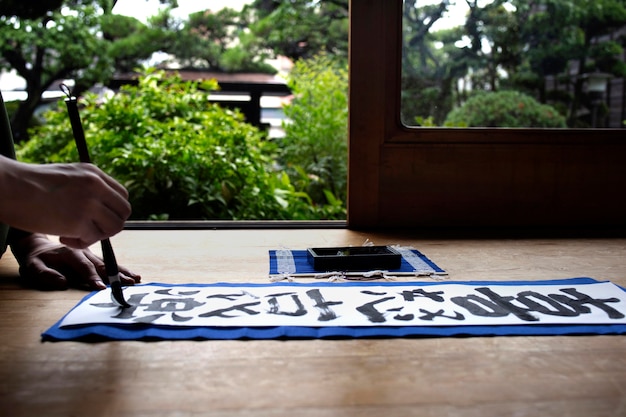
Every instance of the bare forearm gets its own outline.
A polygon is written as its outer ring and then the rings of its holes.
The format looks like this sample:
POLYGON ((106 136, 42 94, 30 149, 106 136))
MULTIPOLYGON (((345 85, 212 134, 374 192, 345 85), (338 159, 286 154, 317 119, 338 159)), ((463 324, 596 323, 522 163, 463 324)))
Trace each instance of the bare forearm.
POLYGON ((22 163, 0 156, 0 195, 4 197, 0 205, 0 221, 17 228, 29 231, 60 236, 63 242, 73 247, 84 248, 102 239, 118 233, 122 228, 131 211, 127 190, 92 164, 59 164, 35 165, 22 163))

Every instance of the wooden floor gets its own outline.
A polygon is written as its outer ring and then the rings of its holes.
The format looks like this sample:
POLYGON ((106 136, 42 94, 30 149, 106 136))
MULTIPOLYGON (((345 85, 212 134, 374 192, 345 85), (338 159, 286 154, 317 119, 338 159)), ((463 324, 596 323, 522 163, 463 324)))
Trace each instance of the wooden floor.
MULTIPOLYGON (((39 335, 70 310, 86 293, 78 291, 38 292, 17 286, 17 266, 8 253, 0 261, 0 416, 300 416, 419 417, 466 416, 552 416, 609 417, 626 416, 626 336, 486 337, 338 340, 124 342, 89 344, 72 342, 42 343, 39 335)), ((295 230, 191 230, 185 231, 127 230, 112 239, 120 263, 142 274, 144 282, 268 282, 268 250, 282 248, 301 249, 313 246, 360 245, 368 239, 376 244, 411 244, 449 272, 453 280, 535 280, 588 276, 626 286, 626 239, 434 239, 408 235, 355 232, 343 229, 295 230)))

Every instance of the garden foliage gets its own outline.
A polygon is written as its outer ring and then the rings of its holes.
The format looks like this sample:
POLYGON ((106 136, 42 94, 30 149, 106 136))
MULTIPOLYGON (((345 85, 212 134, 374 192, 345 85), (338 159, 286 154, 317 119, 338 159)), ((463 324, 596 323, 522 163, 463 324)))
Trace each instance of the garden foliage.
POLYGON ((565 118, 552 106, 540 103, 532 97, 516 91, 500 91, 496 92, 482 91, 474 94, 460 107, 456 108, 449 113, 445 122, 446 125, 464 125, 470 127, 531 127, 554 128, 566 128, 565 118))
MULTIPOLYGON (((150 70, 138 79, 138 85, 122 87, 121 91, 105 100, 91 94, 79 100, 81 117, 93 162, 128 188, 133 209, 132 219, 257 219, 322 219, 328 210, 312 205, 309 196, 294 187, 287 175, 275 168, 275 147, 258 129, 246 123, 240 113, 225 109, 208 101, 208 92, 218 88, 214 80, 203 82, 183 82, 178 75, 167 76, 162 72, 150 70)), ((18 150, 19 159, 38 163, 78 161, 65 106, 60 102, 59 108, 46 114, 46 123, 32 131, 32 139, 18 150)))
POLYGON ((305 190, 312 198, 314 203, 323 206, 330 204, 336 208, 336 201, 346 201, 347 177, 348 94, 348 74, 347 67, 343 61, 322 54, 310 59, 298 61, 290 74, 289 85, 294 94, 294 100, 283 109, 288 121, 284 126, 285 136, 280 143, 280 160, 296 187, 305 190))

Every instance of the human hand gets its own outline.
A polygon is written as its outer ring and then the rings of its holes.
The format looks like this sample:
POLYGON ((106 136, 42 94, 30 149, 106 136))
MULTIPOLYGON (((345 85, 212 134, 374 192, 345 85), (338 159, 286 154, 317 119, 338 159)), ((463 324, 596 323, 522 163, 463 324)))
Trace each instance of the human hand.
POLYGON ((0 193, 6 200, 0 206, 0 220, 16 228, 28 231, 59 236, 61 243, 73 248, 85 248, 100 240, 112 236, 122 230, 125 221, 131 213, 127 190, 121 185, 94 165, 82 163, 37 165, 22 163, 0 156, 0 193))
MULTIPOLYGON (((103 260, 88 249, 75 249, 49 240, 46 236, 39 234, 30 234, 11 244, 12 251, 20 266, 20 276, 25 285, 42 290, 63 290, 69 287, 91 290, 100 290, 105 288, 108 281, 103 260)), ((123 286, 133 285, 141 280, 140 276, 119 265, 119 275, 123 286)))

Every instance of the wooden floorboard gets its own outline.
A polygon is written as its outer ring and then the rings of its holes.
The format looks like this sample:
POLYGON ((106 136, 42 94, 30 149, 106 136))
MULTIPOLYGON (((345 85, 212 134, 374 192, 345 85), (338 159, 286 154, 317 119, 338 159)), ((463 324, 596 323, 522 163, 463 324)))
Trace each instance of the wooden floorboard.
MULTIPOLYGON (((626 336, 546 336, 419 338, 322 340, 112 342, 96 343, 40 342, 40 334, 68 312, 86 293, 82 291, 40 292, 19 287, 14 259, 7 252, 0 262, 0 415, 12 416, 278 416, 481 416, 549 416, 612 417, 626 415, 626 336)), ((301 249, 306 247, 360 245, 364 243, 412 245, 449 272, 452 280, 538 280, 586 276, 626 286, 626 239, 584 238, 484 239, 420 237, 412 232, 363 232, 344 229, 126 230, 111 239, 120 263, 142 274, 144 282, 182 283, 195 282, 268 282, 268 250, 279 248, 301 249)))

